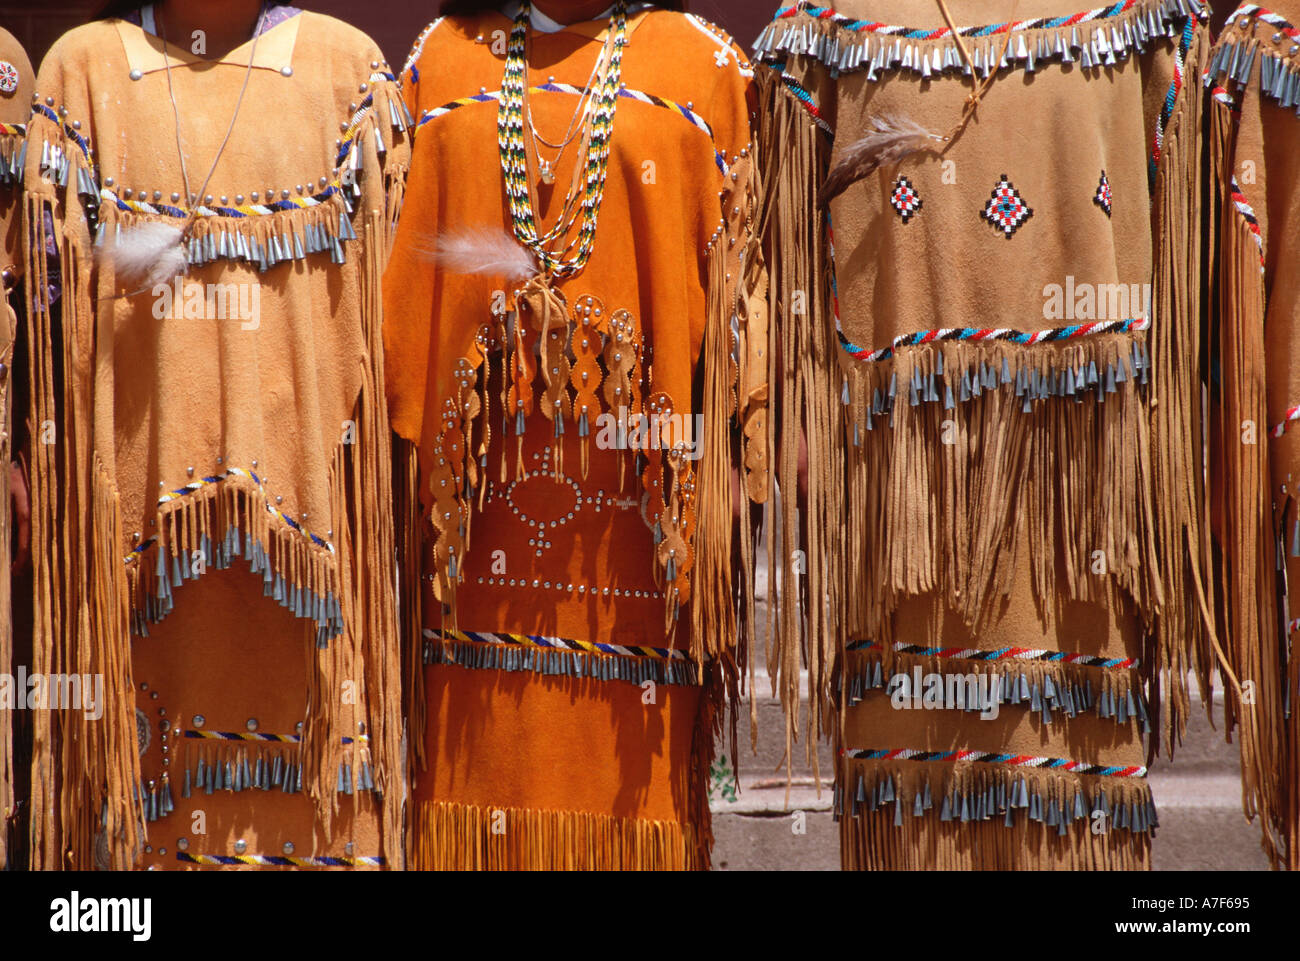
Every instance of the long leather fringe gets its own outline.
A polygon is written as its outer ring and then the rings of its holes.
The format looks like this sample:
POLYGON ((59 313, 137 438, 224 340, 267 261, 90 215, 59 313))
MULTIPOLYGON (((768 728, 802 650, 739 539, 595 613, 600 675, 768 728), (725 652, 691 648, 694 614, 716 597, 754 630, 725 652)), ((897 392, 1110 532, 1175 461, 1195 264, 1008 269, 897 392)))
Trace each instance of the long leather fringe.
MULTIPOLYGON (((360 224, 366 245, 359 266, 362 330, 366 351, 356 411, 357 443, 340 443, 331 465, 329 490, 338 557, 275 525, 250 486, 227 480, 159 510, 159 557, 211 556, 233 528, 256 536, 279 579, 320 599, 337 596, 342 630, 303 631, 309 657, 307 717, 302 748, 309 791, 326 837, 338 804, 336 774, 350 754, 342 739, 368 734, 387 865, 401 866, 404 774, 400 657, 392 560, 396 551, 387 494, 392 485, 391 436, 384 397, 381 281, 395 222, 405 161, 396 161, 362 186, 360 224), (338 693, 344 680, 355 683, 355 698, 345 705, 338 693)), ((59 326, 44 296, 35 297, 29 320, 33 421, 36 427, 32 497, 35 637, 34 672, 103 674, 107 691, 132 691, 130 626, 147 624, 145 594, 161 580, 146 563, 124 564, 122 519, 111 473, 94 452, 97 444, 113 445, 113 437, 92 437, 91 399, 95 349, 91 238, 86 220, 64 211, 60 190, 28 161, 25 255, 32 291, 48 290, 47 242, 61 252, 63 323, 59 326)), ((116 697, 101 722, 87 723, 78 712, 39 712, 34 719, 32 853, 33 868, 89 867, 98 861, 118 870, 130 867, 141 853, 145 836, 134 713, 129 698, 116 697)), ((265 245, 278 230, 304 237, 307 227, 336 238, 352 231, 339 221, 342 204, 337 194, 326 205, 238 222, 237 228, 265 245)), ((381 168, 376 149, 382 109, 361 120, 357 134, 372 170, 381 168)), ((67 150, 69 184, 94 183, 94 172, 79 149, 67 150)), ((60 126, 38 115, 28 130, 35 143, 65 144, 60 126)), ((133 216, 109 209, 104 231, 133 216)), ((200 221, 195 236, 205 236, 220 225, 200 221)), ((318 608, 294 612, 321 620, 318 608)), ((67 204, 81 202, 69 186, 67 204)))
POLYGON ((1296 501, 1271 494, 1264 341, 1265 297, 1259 245, 1230 199, 1236 129, 1229 107, 1212 102, 1209 121, 1212 201, 1208 261, 1211 265, 1212 343, 1217 349, 1220 384, 1216 398, 1216 438, 1221 469, 1214 499, 1222 550, 1219 556, 1223 636, 1231 671, 1239 682, 1251 682, 1255 692, 1254 704, 1242 704, 1239 690, 1226 684, 1225 733, 1239 732, 1243 786, 1243 809, 1248 819, 1261 818, 1263 848, 1275 868, 1289 860, 1291 868, 1300 868, 1295 836, 1287 837, 1288 825, 1296 831, 1296 799, 1300 768, 1295 767, 1294 738, 1286 735, 1282 698, 1286 681, 1282 653, 1287 631, 1285 613, 1279 609, 1278 575, 1286 563, 1285 503, 1294 518, 1296 501))
POLYGON ((816 737, 830 732, 830 716, 824 712, 831 695, 831 670, 846 638, 838 604, 824 604, 823 593, 863 573, 853 552, 835 548, 832 541, 849 534, 859 512, 847 510, 844 432, 832 400, 839 395, 831 310, 830 271, 825 245, 826 214, 815 203, 815 185, 824 177, 829 161, 829 143, 772 69, 756 69, 760 98, 760 165, 765 173, 762 233, 769 274, 770 339, 769 386, 777 414, 769 420, 778 498, 768 499, 766 510, 769 586, 767 662, 774 696, 778 693, 786 715, 786 759, 789 768, 799 732, 801 666, 807 666, 808 712, 804 734, 807 761, 819 779, 816 737), (799 488, 799 463, 806 448, 808 467, 806 491, 799 488))
POLYGON ((1144 778, 1121 779, 1066 775, 1038 769, 981 769, 981 765, 935 762, 871 761, 845 758, 836 787, 836 816, 840 823, 842 867, 846 870, 1144 870, 1149 868, 1151 830, 1157 826, 1149 785, 1144 778))
POLYGON ((1196 25, 1184 57, 1183 84, 1167 125, 1153 192, 1154 257, 1152 354, 1154 365, 1152 430, 1153 478, 1156 492, 1157 545, 1163 594, 1152 644, 1142 660, 1168 691, 1152 690, 1152 709, 1159 712, 1167 694, 1168 710, 1161 718, 1162 740, 1152 742, 1153 751, 1163 743, 1171 756, 1185 729, 1189 705, 1188 676, 1195 677, 1208 712, 1215 637, 1209 606, 1212 590, 1204 429, 1201 311, 1201 228, 1200 195, 1202 181, 1201 100, 1199 84, 1185 79, 1199 77, 1208 42, 1208 27, 1196 25))
POLYGON ((707 848, 695 826, 684 823, 623 818, 578 812, 486 807, 445 802, 424 802, 418 806, 411 867, 416 870, 700 870, 707 867, 707 848))

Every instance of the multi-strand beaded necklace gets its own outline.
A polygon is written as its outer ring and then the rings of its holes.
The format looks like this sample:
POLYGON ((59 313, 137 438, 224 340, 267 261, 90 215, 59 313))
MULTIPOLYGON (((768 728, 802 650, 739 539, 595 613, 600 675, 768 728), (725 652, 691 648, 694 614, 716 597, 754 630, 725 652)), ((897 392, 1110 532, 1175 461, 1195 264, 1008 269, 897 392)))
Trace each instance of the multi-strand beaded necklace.
POLYGON ((619 0, 615 5, 605 43, 593 79, 584 122, 583 154, 556 225, 539 237, 535 191, 525 139, 525 118, 528 113, 527 55, 531 18, 531 0, 523 0, 510 33, 498 117, 499 149, 514 237, 534 254, 544 275, 552 282, 581 272, 590 257, 606 181, 614 117, 621 84, 621 61, 627 40, 625 0, 619 0))

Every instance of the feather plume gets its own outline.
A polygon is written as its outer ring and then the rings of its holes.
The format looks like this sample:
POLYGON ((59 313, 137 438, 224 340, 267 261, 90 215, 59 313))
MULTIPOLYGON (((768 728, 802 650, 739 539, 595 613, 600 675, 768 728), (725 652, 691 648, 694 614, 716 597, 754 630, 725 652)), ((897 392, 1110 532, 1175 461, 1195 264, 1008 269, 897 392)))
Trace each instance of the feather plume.
POLYGON ((456 274, 502 277, 509 281, 525 280, 540 272, 535 256, 504 230, 489 228, 473 228, 436 235, 432 244, 422 245, 421 252, 435 260, 443 269, 456 274))
POLYGON ((871 117, 871 131, 846 149, 841 159, 829 173, 818 195, 818 204, 823 207, 854 183, 866 177, 880 167, 894 164, 917 151, 938 149, 944 142, 943 138, 909 119, 890 116, 871 117))
POLYGON ((111 262, 115 277, 119 286, 133 293, 150 290, 156 285, 168 283, 185 268, 185 258, 182 243, 183 232, 179 227, 163 222, 149 221, 123 229, 115 242, 99 249, 100 257, 111 262))

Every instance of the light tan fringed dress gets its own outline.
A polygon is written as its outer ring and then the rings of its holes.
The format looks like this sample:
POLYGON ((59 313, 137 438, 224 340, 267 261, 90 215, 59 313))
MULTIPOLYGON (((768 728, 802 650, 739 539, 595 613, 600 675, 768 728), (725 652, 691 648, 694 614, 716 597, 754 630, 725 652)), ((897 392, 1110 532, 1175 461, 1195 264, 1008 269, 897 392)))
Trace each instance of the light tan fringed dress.
POLYGON ((760 38, 764 168, 772 205, 767 232, 779 371, 773 387, 784 428, 778 480, 784 493, 782 590, 775 599, 782 697, 796 705, 800 646, 804 644, 814 711, 808 735, 829 731, 837 747, 835 802, 845 868, 1147 868, 1155 814, 1146 780, 1147 740, 1171 744, 1184 726, 1190 672, 1205 686, 1208 655, 1197 313, 1199 122, 1197 84, 1207 42, 1205 22, 1189 0, 1127 0, 1084 12, 1039 0, 950 3, 961 47, 933 0, 783 8, 760 38), (805 504, 794 498, 800 432, 806 436, 810 473, 805 504), (834 172, 848 169, 847 185, 825 212, 816 199, 834 172), (956 132, 968 95, 992 72, 971 122, 956 132), (863 177, 872 150, 887 161, 863 177))
MULTIPOLYGON (((10 392, 18 323, 10 298, 22 295, 9 285, 18 281, 22 256, 21 211, 22 156, 34 74, 25 52, 12 35, 0 28, 0 271, 5 281, 0 297, 0 425, 0 677, 12 677, 17 666, 14 661, 10 583, 11 546, 10 485, 10 462, 14 454, 13 398, 10 392)), ((14 721, 19 691, 9 687, 0 698, 0 870, 8 865, 9 827, 17 812, 14 785, 14 721)))
POLYGON ((1262 816, 1264 846, 1275 866, 1300 867, 1300 738, 1295 702, 1300 661, 1292 651, 1299 623, 1289 581, 1300 574, 1300 442, 1300 345, 1296 338, 1300 312, 1300 277, 1295 266, 1300 214, 1300 4, 1290 0, 1272 10, 1246 3, 1233 14, 1214 48, 1203 78, 1208 97, 1214 241, 1209 247, 1213 319, 1211 347, 1217 352, 1214 431, 1223 483, 1216 492, 1214 510, 1223 544, 1225 636, 1242 696, 1229 698, 1229 724, 1241 729, 1246 814, 1262 816))
POLYGON ((105 698, 99 720, 75 709, 46 713, 37 720, 33 782, 33 867, 401 866, 401 722, 389 490, 392 452, 383 397, 380 281, 401 192, 410 126, 394 78, 367 36, 329 17, 268 6, 263 33, 219 60, 205 61, 124 19, 91 23, 65 34, 50 51, 38 76, 25 177, 32 242, 27 264, 38 289, 46 272, 46 223, 52 222, 62 270, 61 320, 42 297, 32 319, 35 444, 36 671, 103 675, 105 698), (122 276, 140 247, 187 225, 180 279, 122 276), (224 151, 219 150, 245 81, 248 86, 224 151), (205 193, 200 184, 219 155, 205 193))
MULTIPOLYGON (((403 217, 385 279, 387 376, 394 429, 419 452, 408 464, 408 504, 399 515, 407 569, 425 575, 419 596, 406 595, 413 760, 410 865, 416 868, 676 869, 708 867, 711 839, 707 791, 714 739, 745 664, 744 632, 752 617, 752 546, 748 524, 733 525, 732 469, 755 500, 767 491, 766 295, 753 220, 758 189, 751 144, 752 68, 730 38, 703 20, 669 11, 630 9, 593 248, 584 267, 557 283, 549 311, 537 285, 501 275, 505 264, 526 252, 516 241, 503 178, 498 125, 509 35, 526 30, 529 96, 538 132, 559 142, 612 27, 609 16, 547 32, 496 13, 437 21, 421 37, 401 79, 418 126, 403 217), (451 254, 487 243, 479 259, 451 254)), ((531 151, 526 169, 538 191, 540 234, 555 225, 583 148, 573 144, 555 169, 554 185, 542 183, 531 151)))

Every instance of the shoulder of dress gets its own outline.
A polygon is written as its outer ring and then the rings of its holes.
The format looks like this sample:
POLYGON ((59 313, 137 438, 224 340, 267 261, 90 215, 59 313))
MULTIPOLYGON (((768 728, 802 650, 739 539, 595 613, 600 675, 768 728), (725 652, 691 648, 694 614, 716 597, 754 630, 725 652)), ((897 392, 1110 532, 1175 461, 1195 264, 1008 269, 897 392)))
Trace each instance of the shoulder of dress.
POLYGON ((0 26, 0 59, 10 63, 21 72, 31 74, 31 65, 26 52, 17 39, 8 31, 0 26))
POLYGON ((654 33, 656 49, 672 50, 671 57, 688 67, 707 67, 712 70, 727 69, 738 71, 744 78, 752 77, 752 65, 746 52, 727 31, 697 14, 655 9, 645 13, 645 21, 640 29, 648 29, 654 33))
POLYGON ((60 64, 66 69, 89 63, 92 58, 102 60, 107 53, 115 52, 122 56, 122 45, 118 32, 118 19, 92 21, 75 27, 65 32, 51 45, 40 66, 43 70, 47 64, 60 64))
POLYGON ((368 66, 370 61, 384 62, 379 47, 367 33, 346 22, 326 14, 305 10, 296 15, 302 18, 299 28, 298 44, 306 44, 312 55, 344 60, 351 59, 368 66))

